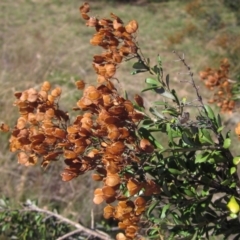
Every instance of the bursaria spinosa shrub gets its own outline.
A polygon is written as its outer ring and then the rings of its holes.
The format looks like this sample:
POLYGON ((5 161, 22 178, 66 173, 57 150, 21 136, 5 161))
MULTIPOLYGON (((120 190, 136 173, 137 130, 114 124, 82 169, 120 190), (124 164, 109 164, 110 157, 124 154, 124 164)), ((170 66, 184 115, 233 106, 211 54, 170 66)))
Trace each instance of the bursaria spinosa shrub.
MULTIPOLYGON (((116 236, 117 240, 150 238, 161 239, 207 239, 211 236, 232 236, 239 240, 240 232, 238 216, 239 212, 239 181, 237 173, 238 156, 233 157, 229 149, 231 144, 230 133, 223 135, 223 127, 220 116, 209 107, 204 105, 200 92, 193 78, 193 74, 185 59, 175 52, 175 56, 186 68, 192 88, 198 101, 189 102, 178 97, 178 90, 171 89, 170 76, 164 73, 160 56, 153 63, 142 55, 140 47, 137 42, 138 23, 135 19, 126 24, 112 12, 109 18, 97 18, 90 15, 89 3, 84 3, 80 8, 80 13, 87 26, 92 27, 95 32, 90 40, 90 45, 102 48, 102 53, 93 56, 92 66, 96 74, 96 85, 89 85, 86 80, 78 80, 75 87, 83 93, 74 108, 79 114, 71 123, 67 112, 61 110, 59 103, 61 88, 52 86, 46 80, 38 90, 32 88, 15 94, 16 99, 14 104, 19 110, 19 118, 12 129, 5 124, 0 125, 2 130, 11 132, 10 143, 10 151, 17 153, 18 162, 26 166, 36 165, 39 161, 43 168, 63 160, 66 165, 61 174, 63 181, 70 181, 88 171, 92 171, 92 180, 101 182, 101 187, 95 189, 93 200, 95 204, 108 203, 102 212, 106 219, 112 218, 118 221, 119 232, 116 236), (122 79, 113 78, 121 63, 128 60, 134 61, 132 76, 138 75, 136 81, 141 80, 141 73, 146 72, 150 76, 145 79, 146 87, 143 92, 151 91, 153 94, 161 96, 161 101, 152 102, 150 109, 145 109, 144 102, 140 94, 131 99, 121 94, 113 84, 122 79), (194 108, 198 110, 196 116, 189 111, 194 108)), ((207 77, 215 74, 211 69, 202 74, 207 86, 211 88, 218 84, 225 89, 226 83, 207 77)), ((222 95, 218 92, 213 101, 221 102, 216 98, 222 95)), ((225 68, 227 72, 227 63, 223 62, 225 68)), ((231 110, 229 104, 226 110, 231 110)))

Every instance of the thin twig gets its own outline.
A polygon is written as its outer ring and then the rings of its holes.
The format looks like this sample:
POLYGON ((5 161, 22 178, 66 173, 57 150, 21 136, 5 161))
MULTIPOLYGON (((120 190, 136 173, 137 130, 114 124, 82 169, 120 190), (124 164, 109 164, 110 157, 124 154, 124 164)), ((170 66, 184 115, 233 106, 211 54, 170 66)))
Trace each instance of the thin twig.
MULTIPOLYGON (((209 120, 208 122, 210 123, 212 131, 216 134, 218 140, 218 144, 219 146, 223 146, 224 140, 224 138, 220 132, 218 132, 218 130, 212 121, 208 116, 208 113, 205 107, 201 96, 199 92, 199 89, 196 84, 193 77, 193 72, 192 72, 190 67, 186 62, 184 56, 184 54, 182 58, 175 50, 173 52, 181 61, 187 69, 189 74, 191 78, 191 83, 196 92, 197 98, 202 108, 209 120)), ((229 149, 222 149, 222 151, 224 155, 228 161, 227 162, 229 168, 232 166, 232 162, 233 156, 229 149)), ((237 173, 234 173, 237 183, 239 180, 237 173)))
POLYGON ((103 240, 109 240, 111 239, 110 236, 103 232, 92 230, 85 227, 80 224, 62 216, 56 213, 52 212, 48 210, 42 209, 38 207, 35 205, 29 205, 24 208, 25 211, 34 211, 46 214, 54 217, 60 220, 61 221, 73 226, 78 230, 83 232, 87 235, 89 236, 93 236, 103 240))
POLYGON ((70 232, 56 239, 57 240, 63 240, 69 237, 82 231, 81 229, 77 229, 75 230, 70 232))
POLYGON ((193 72, 192 72, 190 67, 186 62, 184 58, 184 54, 182 58, 174 49, 173 53, 176 54, 180 61, 182 61, 182 62, 184 65, 188 70, 188 74, 190 75, 191 79, 191 81, 192 85, 196 92, 198 100, 203 108, 204 108, 204 104, 201 96, 199 92, 198 87, 197 87, 193 78, 193 72))
POLYGON ((94 229, 94 224, 95 226, 94 221, 94 216, 93 207, 91 210, 91 229, 94 229))

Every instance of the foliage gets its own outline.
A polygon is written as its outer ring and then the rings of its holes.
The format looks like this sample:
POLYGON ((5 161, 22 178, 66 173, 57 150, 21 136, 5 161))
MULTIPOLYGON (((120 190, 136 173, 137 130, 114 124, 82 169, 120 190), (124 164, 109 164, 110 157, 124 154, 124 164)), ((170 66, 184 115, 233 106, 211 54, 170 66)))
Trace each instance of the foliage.
MULTIPOLYGON (((44 214, 40 214, 36 212, 32 211, 25 211, 22 209, 12 209, 11 205, 7 199, 1 198, 0 201, 0 236, 3 235, 11 239, 21 239, 25 240, 30 239, 56 239, 72 230, 67 224, 59 222, 57 219, 52 216, 47 216, 44 214)), ((31 203, 28 200, 26 204, 31 203)))
POLYGON ((126 232, 117 234, 117 239, 136 239, 146 235, 150 238, 187 239, 208 239, 212 236, 222 235, 226 238, 235 234, 235 240, 240 237, 238 214, 239 214, 239 192, 237 170, 238 161, 232 155, 229 149, 231 142, 230 133, 224 134, 220 115, 216 114, 209 106, 205 105, 193 78, 193 74, 185 59, 175 52, 176 57, 186 68, 189 78, 186 82, 191 84, 197 98, 195 104, 179 97, 177 91, 171 87, 169 75, 164 73, 162 59, 158 55, 155 63, 144 57, 136 39, 138 24, 134 19, 125 25, 118 16, 111 14, 111 19, 89 16, 90 7, 86 2, 80 9, 81 15, 87 26, 95 28, 96 32, 90 41, 93 46, 100 46, 105 51, 93 57, 93 67, 97 75, 97 86, 92 85, 85 87, 86 83, 82 80, 76 82, 77 89, 83 90, 83 95, 78 101, 75 110, 81 112, 71 124, 68 114, 59 107, 61 88, 57 87, 52 90, 49 82, 44 82, 40 90, 30 89, 15 93, 16 101, 20 116, 14 128, 9 130, 7 124, 2 124, 1 130, 11 132, 10 150, 18 153, 18 162, 26 166, 34 165, 40 160, 43 168, 63 158, 66 166, 62 174, 63 181, 69 181, 86 172, 94 170, 93 180, 102 182, 102 187, 95 189, 93 201, 97 204, 108 203, 103 212, 106 219, 113 218, 117 220, 119 228, 126 232), (142 91, 162 96, 162 101, 155 101, 147 110, 141 96, 135 95, 134 102, 129 99, 127 93, 123 95, 113 83, 120 81, 114 77, 121 62, 134 59, 132 76, 143 73, 148 74, 145 80, 146 86, 142 91), (196 116, 194 112, 190 114, 189 107, 193 107, 198 110, 196 116))

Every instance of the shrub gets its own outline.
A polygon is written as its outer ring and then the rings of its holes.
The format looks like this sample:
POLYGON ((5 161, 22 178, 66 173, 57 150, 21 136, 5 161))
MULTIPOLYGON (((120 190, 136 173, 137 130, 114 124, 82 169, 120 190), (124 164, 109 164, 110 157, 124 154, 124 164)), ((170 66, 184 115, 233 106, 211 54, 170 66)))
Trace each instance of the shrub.
POLYGON ((100 19, 89 15, 90 6, 86 2, 80 8, 81 15, 88 27, 93 27, 96 31, 90 41, 91 45, 102 47, 103 53, 94 56, 92 64, 97 76, 97 85, 87 85, 86 81, 80 80, 76 82, 76 86, 83 94, 74 109, 80 113, 71 123, 68 114, 60 108, 59 101, 61 94, 61 87, 52 88, 49 82, 44 82, 40 90, 31 88, 22 92, 15 93, 16 100, 14 104, 18 107, 20 116, 12 129, 2 123, 1 130, 11 132, 10 143, 10 150, 18 153, 18 162, 26 166, 36 165, 39 160, 44 168, 64 159, 66 166, 61 174, 63 181, 69 181, 89 171, 93 171, 92 180, 101 182, 102 186, 95 190, 93 200, 95 204, 106 203, 103 214, 106 219, 113 218, 118 221, 118 227, 124 231, 117 234, 117 239, 141 239, 143 235, 150 238, 187 239, 208 239, 212 236, 224 236, 224 238, 234 235, 235 239, 239 239, 240 235, 238 216, 239 210, 239 180, 237 174, 237 166, 240 158, 232 156, 229 148, 231 144, 230 133, 224 134, 220 115, 215 113, 210 107, 204 104, 190 67, 182 56, 175 52, 176 57, 185 67, 189 77, 186 82, 191 84, 196 96, 195 100, 191 101, 178 97, 178 91, 171 87, 169 75, 164 73, 160 56, 156 57, 156 64, 144 57, 136 40, 138 25, 137 21, 133 20, 126 24, 117 16, 111 13, 111 19, 105 18, 100 19), (134 100, 129 99, 126 92, 124 97, 114 84, 118 80, 114 77, 121 62, 134 60, 132 75, 137 76, 135 81, 139 81, 141 72, 149 75, 145 80, 146 87, 143 91, 162 96, 162 100, 153 102, 151 107, 147 110, 141 95, 135 95, 134 100), (191 108, 197 109, 197 114, 190 112, 191 108))

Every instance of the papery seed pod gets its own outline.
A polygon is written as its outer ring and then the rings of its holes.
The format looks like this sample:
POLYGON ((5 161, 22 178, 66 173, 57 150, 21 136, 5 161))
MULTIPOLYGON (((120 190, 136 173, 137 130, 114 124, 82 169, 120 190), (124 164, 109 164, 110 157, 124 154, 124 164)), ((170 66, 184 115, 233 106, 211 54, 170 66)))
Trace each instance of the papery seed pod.
POLYGON ((92 58, 94 58, 93 62, 99 64, 103 63, 105 60, 106 59, 102 56, 100 55, 96 55, 92 58))
POLYGON ((75 84, 77 88, 77 89, 82 90, 83 90, 85 86, 85 82, 83 80, 79 80, 75 82, 75 84))
POLYGON ((118 222, 118 228, 121 229, 126 229, 128 225, 122 222, 118 222))
POLYGON ((122 22, 118 21, 118 19, 114 19, 113 22, 113 27, 115 30, 119 30, 118 29, 123 27, 123 26, 122 22))
POLYGON ((109 78, 113 77, 114 73, 115 75, 116 70, 116 66, 113 64, 106 64, 105 66, 107 77, 109 78))
POLYGON ((115 63, 121 63, 123 58, 118 52, 116 52, 113 54, 113 58, 112 58, 115 63))
POLYGON ((32 124, 37 125, 38 123, 37 118, 36 120, 36 115, 33 113, 29 113, 28 116, 28 122, 30 122, 32 124))
POLYGON ((100 45, 102 43, 104 36, 102 34, 96 33, 92 38, 90 41, 91 44, 95 46, 100 45))
POLYGON ((131 40, 132 39, 132 35, 129 33, 125 31, 124 33, 123 31, 121 38, 125 40, 131 40))
POLYGON ((97 75, 97 82, 99 83, 103 83, 107 81, 107 77, 106 79, 105 76, 99 75, 97 75))
POLYGON ((135 179, 130 179, 127 184, 127 188, 129 192, 130 196, 132 196, 138 193, 142 187, 141 183, 135 179))
POLYGON ((8 132, 10 129, 8 125, 4 123, 1 123, 0 128, 1 131, 4 132, 8 132))
POLYGON ((98 24, 102 26, 107 27, 111 24, 112 24, 112 21, 109 19, 100 19, 98 22, 98 24))
POLYGON ((19 117, 21 118, 18 118, 16 127, 19 129, 22 129, 26 126, 27 122, 25 118, 23 117, 19 117))
POLYGON ((116 240, 127 240, 126 236, 122 233, 118 233, 116 236, 116 240))
POLYGON ((48 95, 46 91, 41 90, 39 93, 39 98, 43 101, 45 102, 47 99, 48 95))
POLYGON ((77 173, 68 169, 64 169, 64 172, 61 173, 62 181, 68 181, 72 180, 72 179, 77 177, 79 175, 77 173))
POLYGON ((127 111, 130 113, 134 111, 134 108, 132 102, 130 100, 126 100, 125 102, 124 100, 124 105, 127 111))
POLYGON ((109 205, 107 205, 104 209, 104 214, 103 214, 105 219, 108 219, 113 217, 113 215, 115 208, 113 206, 109 205))
POLYGON ((28 166, 35 165, 37 162, 37 158, 34 154, 30 155, 29 155, 24 152, 20 152, 18 155, 18 163, 22 164, 26 166, 28 166))
POLYGON ((29 137, 30 141, 35 142, 37 141, 38 144, 43 142, 45 138, 45 135, 42 133, 38 133, 40 134, 32 135, 29 137))
POLYGON ((109 15, 114 19, 118 21, 119 23, 123 23, 123 21, 116 15, 112 13, 109 15))
POLYGON ((50 95, 48 95, 48 100, 50 104, 53 104, 56 98, 54 96, 50 95))
POLYGON ((29 92, 25 91, 23 93, 22 91, 21 98, 20 96, 19 100, 24 102, 25 101, 26 101, 28 97, 28 93, 29 92))
POLYGON ((81 13, 82 18, 85 20, 89 20, 90 17, 88 17, 90 16, 85 13, 81 13))
POLYGON ((105 165, 107 165, 106 169, 108 173, 113 174, 115 174, 119 172, 119 169, 117 165, 113 162, 109 162, 105 165))
POLYGON ((108 186, 112 187, 117 186, 120 182, 120 178, 118 174, 108 174, 106 178, 105 179, 105 184, 108 186))
POLYGON ((18 99, 21 97, 22 93, 23 92, 16 92, 15 91, 14 96, 18 99))
POLYGON ((88 13, 90 11, 90 7, 88 3, 86 1, 79 9, 81 13, 88 13))
POLYGON ((119 42, 115 37, 111 37, 108 41, 109 45, 112 47, 113 46, 117 47, 119 43, 119 42))
POLYGON ((104 201, 105 199, 107 203, 113 202, 115 199, 116 193, 115 189, 109 186, 104 186, 102 189, 104 201))
POLYGON ((102 181, 103 180, 103 176, 102 176, 98 174, 92 174, 92 179, 95 181, 102 181))
POLYGON ((139 227, 131 225, 129 226, 128 226, 125 232, 127 237, 134 239, 136 235, 138 228, 139 227))
POLYGON ((103 192, 102 189, 98 188, 94 191, 94 197, 93 201, 95 204, 99 204, 103 202, 104 200, 103 196, 103 192))
POLYGON ((51 84, 47 81, 45 81, 42 85, 41 90, 44 91, 48 92, 51 88, 51 84))
POLYGON ((77 154, 73 151, 69 150, 65 150, 64 153, 64 158, 69 159, 73 159, 77 158, 77 154))
POLYGON ((36 101, 38 98, 38 93, 35 89, 31 88, 28 90, 27 89, 27 93, 28 97, 27 95, 27 100, 30 102, 36 102, 36 101))
POLYGON ((49 152, 48 154, 44 156, 44 160, 53 160, 57 158, 60 154, 60 152, 49 152))
POLYGON ((56 128, 54 132, 54 136, 56 136, 56 137, 61 139, 65 139, 67 134, 65 130, 58 128, 56 128))
POLYGON ((134 204, 138 207, 145 207, 146 205, 146 200, 142 197, 137 197, 134 202, 134 204))
POLYGON ((45 113, 45 117, 48 119, 52 119, 55 115, 55 110, 53 108, 49 108, 45 113))
POLYGON ((60 87, 57 87, 51 91, 51 95, 54 97, 59 97, 60 96, 62 91, 60 87))
POLYGON ((144 108, 143 98, 137 94, 135 94, 134 99, 138 105, 139 106, 144 108))
POLYGON ((113 144, 108 147, 107 146, 106 152, 114 155, 120 155, 124 152, 125 148, 125 144, 123 142, 119 141, 118 142, 114 142, 113 144))
POLYGON ((96 26, 98 23, 98 19, 94 17, 90 17, 86 23, 87 26, 92 27, 96 27, 96 26))

